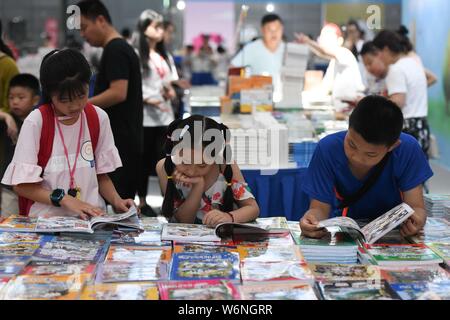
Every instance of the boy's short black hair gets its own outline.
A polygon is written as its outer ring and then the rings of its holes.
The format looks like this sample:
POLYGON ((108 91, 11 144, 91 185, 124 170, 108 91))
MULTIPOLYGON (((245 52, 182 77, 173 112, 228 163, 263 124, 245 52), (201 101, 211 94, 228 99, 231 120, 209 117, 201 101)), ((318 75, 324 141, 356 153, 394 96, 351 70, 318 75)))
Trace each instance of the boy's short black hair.
POLYGON ((388 30, 383 30, 374 38, 373 43, 376 47, 382 50, 386 47, 390 50, 395 53, 408 53, 409 51, 408 47, 405 43, 404 38, 398 33, 394 31, 388 30))
POLYGON ((283 19, 282 21, 281 17, 276 14, 268 14, 264 16, 263 17, 261 21, 261 26, 263 26, 269 23, 276 21, 279 21, 282 25, 283 23, 283 19))
POLYGON ((42 89, 42 97, 43 103, 51 103, 51 94, 58 93, 60 98, 66 95, 71 100, 82 94, 85 94, 86 88, 89 85, 91 76, 91 70, 88 62, 81 52, 73 49, 64 49, 62 50, 54 50, 44 57, 40 69, 40 78, 42 89))
POLYGON ((360 52, 360 55, 363 56, 367 54, 371 54, 373 55, 377 54, 380 50, 374 45, 372 41, 365 42, 360 52))
POLYGON ((361 100, 350 116, 349 127, 354 130, 363 137, 366 142, 376 145, 384 145, 388 147, 392 146, 399 138, 403 128, 403 115, 401 109, 393 102, 385 97, 373 95, 372 96, 368 96, 361 100))
POLYGON ((77 5, 80 9, 81 15, 82 15, 91 20, 95 20, 98 16, 103 16, 108 23, 112 25, 112 20, 108 10, 104 4, 101 1, 97 0, 83 0, 79 2, 78 3, 77 5))
POLYGON ((40 88, 39 81, 36 77, 31 74, 30 74, 22 73, 24 74, 19 74, 10 79, 9 86, 9 90, 14 87, 22 87, 31 90, 33 94, 33 96, 39 96, 40 94, 40 88))

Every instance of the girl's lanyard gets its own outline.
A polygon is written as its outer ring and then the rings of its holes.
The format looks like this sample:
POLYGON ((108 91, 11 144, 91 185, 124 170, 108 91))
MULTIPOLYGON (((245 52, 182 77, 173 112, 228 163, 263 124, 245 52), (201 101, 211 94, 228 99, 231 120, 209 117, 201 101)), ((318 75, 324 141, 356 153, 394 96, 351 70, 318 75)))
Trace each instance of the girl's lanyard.
POLYGON ((160 78, 160 79, 164 79, 166 73, 164 69, 163 59, 160 54, 159 56, 160 58, 160 66, 158 67, 153 60, 153 59, 150 58, 150 61, 152 65, 153 65, 157 72, 160 78))
POLYGON ((73 168, 71 168, 68 151, 65 142, 59 122, 55 115, 55 119, 60 137, 63 145, 65 155, 69 169, 70 179, 70 184, 68 192, 68 195, 80 199, 81 195, 81 189, 78 187, 76 187, 75 180, 74 176, 76 171, 78 157, 80 152, 81 143, 83 127, 83 123, 82 112, 80 115, 80 127, 78 139, 77 148, 74 165, 73 164, 73 168))

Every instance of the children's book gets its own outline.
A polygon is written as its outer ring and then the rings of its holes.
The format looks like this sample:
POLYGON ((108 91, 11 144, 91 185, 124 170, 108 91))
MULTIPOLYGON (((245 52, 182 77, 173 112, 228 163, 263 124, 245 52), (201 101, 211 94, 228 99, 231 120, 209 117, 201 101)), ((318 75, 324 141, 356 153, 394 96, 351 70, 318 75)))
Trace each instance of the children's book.
POLYGON ((145 281, 168 280, 168 266, 160 261, 146 261, 130 263, 128 262, 113 262, 107 261, 100 267, 98 279, 101 282, 105 283, 132 282, 145 281))
POLYGON ((305 261, 299 247, 295 245, 287 246, 275 246, 261 245, 255 244, 257 245, 239 245, 238 250, 240 257, 241 261, 263 261, 267 262, 288 261, 295 261, 305 263, 305 261))
POLYGON ((400 283, 423 282, 431 283, 434 282, 440 282, 450 280, 450 274, 442 268, 437 265, 428 265, 424 266, 418 266, 396 267, 382 267, 381 272, 382 278, 391 283, 400 283))
POLYGON ((213 280, 217 279, 232 280, 239 280, 239 255, 236 253, 227 253, 174 253, 171 267, 170 276, 170 280, 213 280))
POLYGON ((46 276, 55 275, 67 276, 72 275, 82 275, 80 274, 93 275, 96 269, 96 265, 88 262, 69 263, 58 261, 31 261, 22 271, 20 274, 23 275, 46 276))
POLYGON ((225 242, 225 243, 235 245, 251 245, 258 244, 270 246, 287 246, 295 244, 294 240, 289 232, 285 233, 268 235, 260 235, 252 236, 247 234, 242 237, 237 235, 231 240, 225 242))
POLYGON ((86 280, 86 275, 66 276, 60 276, 56 275, 46 276, 34 276, 22 275, 10 280, 4 290, 4 294, 3 298, 7 300, 74 300, 78 298, 86 280))
POLYGON ((208 242, 219 242, 222 240, 215 234, 215 229, 207 227, 206 225, 194 224, 170 223, 163 225, 161 237, 161 240, 168 241, 175 241, 188 242, 195 241, 208 242))
POLYGON ((245 284, 238 287, 240 293, 243 300, 318 300, 312 286, 303 282, 295 282, 285 281, 283 282, 252 283, 245 284))
POLYGON ((11 256, 15 257, 20 256, 32 256, 39 247, 39 244, 35 243, 8 243, 4 244, 0 244, 0 256, 11 256))
POLYGON ((280 218, 268 218, 271 220, 268 220, 265 218, 260 218, 259 223, 237 223, 227 222, 219 224, 215 227, 215 233, 219 238, 223 239, 244 240, 253 241, 253 239, 257 240, 258 238, 271 237, 282 237, 290 233, 287 224, 285 217, 282 224, 279 222, 280 218), (279 228, 282 226, 283 224, 283 228, 279 228), (266 220, 260 220, 262 219, 266 219, 266 220))
POLYGON ((363 242, 373 244, 384 235, 402 223, 415 212, 410 206, 405 203, 402 203, 374 220, 362 228, 361 229, 356 221, 348 217, 338 217, 326 220, 320 222, 318 226, 322 228, 336 227, 345 228, 358 232, 363 242))
POLYGON ((169 247, 172 245, 170 241, 161 241, 161 231, 145 231, 137 235, 131 235, 128 233, 119 234, 115 233, 111 240, 111 244, 118 245, 123 245, 146 246, 154 246, 169 247))
POLYGON ((386 290, 386 284, 382 281, 372 280, 374 281, 345 281, 323 282, 319 282, 318 285, 322 296, 324 300, 397 300, 396 296, 392 295, 389 290, 386 290))
POLYGON ((333 281, 357 281, 372 280, 381 279, 381 275, 379 267, 375 266, 371 266, 356 264, 309 264, 308 266, 314 274, 316 281, 326 282, 333 281))
POLYGON ((218 280, 200 280, 196 281, 181 281, 159 282, 158 285, 161 300, 240 300, 240 296, 234 284, 228 281, 218 280))
POLYGON ((271 230, 274 229, 280 229, 284 230, 289 229, 288 222, 286 218, 284 217, 266 217, 264 218, 257 218, 256 220, 256 224, 262 228, 271 230))
POLYGON ((173 242, 174 253, 213 253, 238 252, 237 246, 222 245, 218 244, 207 243, 203 244, 199 243, 187 243, 173 242))
POLYGON ((50 241, 46 242, 38 249, 36 251, 33 256, 33 260, 44 261, 56 261, 75 262, 86 261, 96 263, 104 258, 106 251, 109 246, 109 241, 101 240, 90 240, 62 237, 56 237, 50 241))
POLYGON ((390 283, 389 285, 391 289, 400 299, 405 300, 450 300, 450 281, 445 281, 441 282, 436 282, 432 283, 422 282, 398 283, 390 283))
POLYGON ((16 215, 12 215, 3 220, 0 224, 0 230, 5 231, 28 232, 34 232, 36 226, 37 220, 37 218, 33 218, 16 215))
POLYGON ((450 223, 446 220, 442 218, 428 217, 425 225, 422 231, 418 234, 414 236, 408 237, 408 241, 409 240, 414 243, 430 243, 434 242, 441 243, 450 243, 450 223))
POLYGON ((46 233, 59 232, 77 232, 94 233, 94 230, 107 226, 122 226, 143 231, 143 229, 137 214, 137 210, 134 206, 130 208, 128 212, 120 214, 108 214, 106 215, 93 217, 89 220, 83 220, 75 217, 57 216, 47 218, 43 217, 38 218, 34 232, 42 232, 46 233))
POLYGON ((300 280, 306 283, 314 284, 314 278, 312 272, 307 266, 295 261, 268 262, 250 261, 243 261, 241 264, 241 275, 243 283, 249 282, 268 281, 287 281, 300 280))
POLYGON ((427 246, 431 249, 437 254, 441 257, 446 265, 450 266, 450 243, 428 243, 427 246))
MULTIPOLYGON (((0 243, 2 244, 15 243, 32 243, 39 244, 43 240, 44 236, 38 234, 34 233, 16 232, 0 232, 0 243)), ((46 237, 48 238, 50 236, 45 236, 46 237)))
POLYGON ((161 231, 164 224, 167 224, 168 222, 166 218, 161 216, 157 216, 159 217, 141 217, 141 220, 142 226, 145 231, 161 231))
POLYGON ((387 265, 385 266, 394 265, 400 266, 409 265, 429 265, 442 263, 444 261, 438 255, 425 245, 421 244, 401 244, 397 245, 387 244, 377 244, 375 245, 366 245, 367 252, 371 255, 378 265, 387 265))
POLYGON ((20 273, 22 270, 27 264, 31 258, 30 256, 0 256, 0 278, 7 278, 12 277, 20 273))
POLYGON ((158 262, 160 261, 169 262, 171 257, 171 253, 172 249, 169 247, 154 247, 132 246, 111 246, 106 257, 106 261, 120 262, 135 263, 145 263, 153 261, 158 262))
POLYGON ((155 283, 137 282, 135 283, 132 282, 128 283, 115 283, 101 284, 87 285, 82 292, 80 299, 83 300, 158 300, 159 296, 158 292, 158 288, 155 283))

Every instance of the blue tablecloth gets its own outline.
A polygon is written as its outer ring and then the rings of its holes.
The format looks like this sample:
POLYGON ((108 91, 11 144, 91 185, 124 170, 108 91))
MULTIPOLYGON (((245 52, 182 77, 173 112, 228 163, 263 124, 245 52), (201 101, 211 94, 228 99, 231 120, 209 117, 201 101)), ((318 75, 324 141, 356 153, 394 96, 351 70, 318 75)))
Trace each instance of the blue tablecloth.
POLYGON ((307 168, 294 168, 292 169, 281 169, 274 175, 262 175, 260 170, 242 170, 245 179, 252 191, 260 207, 260 217, 283 216, 292 221, 298 221, 309 208, 309 197, 302 191, 301 187, 307 168))

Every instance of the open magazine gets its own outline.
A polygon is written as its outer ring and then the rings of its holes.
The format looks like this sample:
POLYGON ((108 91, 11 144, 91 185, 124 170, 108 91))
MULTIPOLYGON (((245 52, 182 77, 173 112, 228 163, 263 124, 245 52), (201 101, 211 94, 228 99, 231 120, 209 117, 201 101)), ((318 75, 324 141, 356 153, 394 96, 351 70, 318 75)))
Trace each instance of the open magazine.
POLYGON ((128 212, 120 214, 109 214, 101 216, 93 217, 89 220, 83 220, 75 217, 57 216, 45 218, 41 217, 38 218, 34 232, 41 232, 45 233, 50 232, 71 232, 94 233, 94 230, 98 229, 107 225, 112 225, 123 226, 143 231, 143 228, 138 216, 136 207, 132 206, 128 212))
POLYGON ((253 237, 278 236, 282 236, 289 233, 289 229, 273 228, 269 225, 265 225, 257 223, 238 223, 226 222, 217 225, 215 229, 215 233, 219 238, 224 239, 229 239, 253 237))
POLYGON ((321 228, 337 227, 350 229, 351 230, 356 230, 360 235, 364 243, 372 244, 399 225, 414 213, 414 211, 410 206, 405 203, 403 203, 385 213, 362 228, 360 228, 356 221, 348 217, 337 217, 319 222, 318 226, 321 228))

